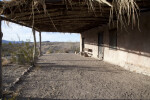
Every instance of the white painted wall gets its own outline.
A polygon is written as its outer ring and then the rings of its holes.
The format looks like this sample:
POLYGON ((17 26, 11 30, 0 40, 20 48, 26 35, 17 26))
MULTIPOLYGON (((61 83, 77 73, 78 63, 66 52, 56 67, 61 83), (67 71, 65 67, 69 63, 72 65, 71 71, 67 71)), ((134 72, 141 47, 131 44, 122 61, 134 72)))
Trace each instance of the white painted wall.
POLYGON ((82 52, 82 34, 80 34, 80 52, 82 52))
POLYGON ((93 50, 93 52, 92 55, 93 53, 92 57, 97 58, 98 58, 98 46, 95 45, 85 44, 85 47, 93 50))

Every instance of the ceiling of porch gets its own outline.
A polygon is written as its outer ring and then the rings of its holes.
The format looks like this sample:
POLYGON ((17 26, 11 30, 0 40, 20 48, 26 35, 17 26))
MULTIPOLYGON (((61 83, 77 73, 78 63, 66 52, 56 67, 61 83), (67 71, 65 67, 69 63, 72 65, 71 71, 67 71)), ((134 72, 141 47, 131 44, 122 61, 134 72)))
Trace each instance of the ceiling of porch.
MULTIPOLYGON (((31 0, 28 0, 28 3, 24 4, 25 3, 20 4, 20 6, 16 5, 9 6, 5 8, 2 14, 3 15, 5 20, 15 22, 25 26, 32 27, 34 23, 34 27, 37 31, 46 32, 62 32, 79 33, 83 32, 89 29, 109 23, 110 9, 109 5, 103 4, 100 6, 99 7, 99 3, 95 2, 94 5, 94 10, 90 8, 89 7, 86 3, 82 2, 85 0, 72 0, 72 3, 68 2, 64 2, 64 0, 45 0, 46 11, 42 8, 44 8, 44 5, 38 5, 37 7, 33 8, 30 6, 29 5, 31 4, 31 0)), ((150 10, 150 0, 137 0, 137 3, 142 11, 150 10)), ((1 8, 3 3, 4 2, 0 2, 1 8)), ((116 20, 115 15, 113 19, 116 20)), ((108 0, 110 1, 112 0, 108 0)))

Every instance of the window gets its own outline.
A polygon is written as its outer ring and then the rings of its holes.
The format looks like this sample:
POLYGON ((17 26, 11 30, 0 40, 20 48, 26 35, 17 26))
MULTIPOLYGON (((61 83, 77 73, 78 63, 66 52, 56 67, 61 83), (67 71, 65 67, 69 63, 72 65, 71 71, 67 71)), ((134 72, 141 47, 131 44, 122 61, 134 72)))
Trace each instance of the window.
POLYGON ((109 31, 109 48, 113 49, 117 49, 117 29, 113 29, 109 31))

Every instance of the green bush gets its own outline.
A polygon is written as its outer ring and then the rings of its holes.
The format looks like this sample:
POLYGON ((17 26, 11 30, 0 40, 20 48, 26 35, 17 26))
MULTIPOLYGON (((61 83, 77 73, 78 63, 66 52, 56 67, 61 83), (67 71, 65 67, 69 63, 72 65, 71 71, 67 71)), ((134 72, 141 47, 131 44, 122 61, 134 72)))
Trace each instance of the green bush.
MULTIPOLYGON (((30 46, 29 43, 22 43, 22 46, 20 47, 19 48, 15 55, 18 56, 20 60, 20 64, 25 64, 25 63, 29 64, 33 64, 33 46, 30 46)), ((35 56, 36 60, 38 57, 38 53, 39 55, 38 49, 36 49, 36 58, 35 56)))

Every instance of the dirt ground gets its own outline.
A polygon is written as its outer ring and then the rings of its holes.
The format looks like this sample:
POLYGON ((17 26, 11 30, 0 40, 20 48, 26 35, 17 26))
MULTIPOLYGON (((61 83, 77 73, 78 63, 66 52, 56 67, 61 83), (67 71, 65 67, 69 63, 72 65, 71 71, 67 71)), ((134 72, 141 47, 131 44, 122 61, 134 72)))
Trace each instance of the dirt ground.
POLYGON ((3 83, 3 90, 6 91, 4 90, 8 91, 11 86, 13 82, 15 82, 17 78, 19 78, 22 74, 22 72, 26 70, 28 67, 29 66, 23 66, 14 64, 10 64, 6 66, 4 66, 3 65, 2 70, 3 74, 2 77, 3 81, 2 79, 3 83))
POLYGON ((19 93, 20 91, 19 97, 18 95, 19 100, 32 100, 39 100, 60 99, 150 99, 150 77, 132 72, 124 70, 123 68, 101 61, 92 58, 88 58, 82 57, 78 55, 72 54, 52 54, 48 55, 44 55, 39 59, 37 67, 34 68, 26 77, 16 88, 20 90, 19 93))

